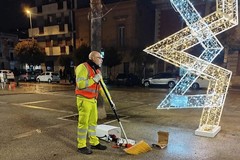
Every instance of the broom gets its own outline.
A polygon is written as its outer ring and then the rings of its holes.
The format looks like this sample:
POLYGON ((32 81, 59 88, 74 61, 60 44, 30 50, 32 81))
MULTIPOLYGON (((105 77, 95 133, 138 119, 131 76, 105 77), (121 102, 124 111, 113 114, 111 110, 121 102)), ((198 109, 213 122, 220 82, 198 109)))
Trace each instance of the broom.
MULTIPOLYGON (((99 81, 102 88, 103 88, 104 94, 105 94, 110 105, 112 110, 113 111, 116 118, 118 122, 123 133, 126 140, 126 146, 125 144, 126 149, 124 149, 125 152, 129 154, 133 154, 134 155, 146 152, 151 150, 152 148, 145 142, 143 140, 138 143, 134 145, 130 144, 128 140, 127 136, 120 120, 115 108, 111 102, 110 98, 107 93, 105 87, 105 86, 102 81, 102 79, 99 81)), ((93 69, 95 73, 96 74, 97 74, 96 70, 93 66, 93 69)))
MULTIPOLYGON (((105 86, 102 81, 102 79, 99 81, 102 88, 103 88, 104 94, 105 94, 110 105, 112 110, 113 111, 116 118, 118 122, 123 133, 126 140, 126 143, 125 147, 127 148, 132 146, 133 145, 128 143, 128 139, 126 135, 125 130, 124 130, 121 122, 115 108, 111 102, 111 100, 106 91, 105 86)), ((95 73, 96 74, 97 74, 96 70, 93 65, 93 69, 95 73)))

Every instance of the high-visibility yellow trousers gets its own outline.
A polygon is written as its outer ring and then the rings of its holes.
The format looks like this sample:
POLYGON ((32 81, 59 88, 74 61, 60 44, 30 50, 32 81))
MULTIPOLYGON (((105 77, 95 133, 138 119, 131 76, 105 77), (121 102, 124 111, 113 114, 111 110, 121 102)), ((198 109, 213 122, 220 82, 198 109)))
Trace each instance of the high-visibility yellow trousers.
POLYGON ((78 121, 77 140, 78 144, 77 143, 78 148, 81 148, 86 147, 87 137, 89 138, 89 143, 94 146, 100 143, 98 137, 96 137, 96 129, 98 117, 97 105, 97 101, 95 98, 91 99, 89 99, 82 97, 77 97, 77 104, 78 112, 79 116, 78 121))

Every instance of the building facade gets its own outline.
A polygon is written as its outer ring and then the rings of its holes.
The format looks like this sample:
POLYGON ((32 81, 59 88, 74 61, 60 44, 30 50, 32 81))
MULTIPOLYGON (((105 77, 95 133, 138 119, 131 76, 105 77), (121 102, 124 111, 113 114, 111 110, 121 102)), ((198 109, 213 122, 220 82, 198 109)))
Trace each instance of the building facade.
POLYGON ((19 67, 17 66, 18 64, 16 59, 16 55, 14 53, 14 46, 17 44, 18 40, 18 36, 13 34, 1 33, 0 34, 0 69, 9 69, 13 70, 15 67, 19 67))
MULTIPOLYGON (((180 15, 172 7, 169 0, 153 0, 149 1, 143 0, 126 0, 120 1, 108 0, 102 0, 102 25, 101 30, 102 48, 114 47, 123 57, 122 63, 114 68, 113 77, 115 77, 119 73, 137 73, 141 67, 141 64, 132 63, 131 54, 135 48, 142 49, 178 31, 186 26, 180 15)), ((89 6, 90 1, 72 0, 35 0, 35 7, 31 8, 32 16, 32 28, 29 28, 29 35, 37 40, 39 44, 43 47, 48 57, 43 70, 49 68, 57 72, 60 68, 57 59, 60 55, 67 55, 73 51, 73 48, 77 48, 83 44, 91 45, 91 23, 90 18, 91 9, 89 6)), ((240 56, 238 42, 235 37, 235 40, 224 43, 225 49, 223 53, 224 60, 222 65, 233 72, 233 83, 237 83, 240 79, 240 56)), ((205 1, 198 1, 193 1, 194 5, 203 17, 215 11, 215 0, 205 1)), ((174 66, 171 65, 156 58, 156 62, 149 66, 147 66, 153 70, 151 74, 174 69, 174 66)), ((235 27, 234 32, 236 38, 239 34, 239 27, 235 27)), ((103 67, 104 74, 108 74, 107 68, 103 67)))
POLYGON ((46 53, 47 57, 45 64, 45 66, 42 66, 43 70, 47 70, 58 71, 60 66, 57 62, 58 57, 61 55, 67 55, 73 51, 74 45, 74 34, 73 9, 75 8, 76 0, 35 0, 34 8, 33 6, 30 11, 31 17, 30 16, 31 26, 28 31, 29 33, 29 37, 36 39, 40 46, 43 47, 46 53))
MULTIPOLYGON (((131 0, 127 1, 120 1, 115 3, 107 4, 103 3, 102 24, 101 30, 102 36, 102 49, 106 48, 113 47, 122 55, 123 59, 121 64, 113 68, 112 76, 116 77, 118 73, 126 73, 124 74, 132 73, 136 73, 139 68, 136 64, 132 63, 132 59, 131 54, 135 48, 143 49, 147 46, 153 43, 154 31, 154 10, 152 6, 150 1, 138 0, 131 0)), ((89 7, 77 9, 75 13, 76 35, 76 46, 78 47, 84 44, 90 45, 91 41, 90 13, 91 11, 89 7)), ((103 67, 104 73, 108 74, 106 67, 103 67)), ((139 54, 138 52, 134 54, 139 54)))

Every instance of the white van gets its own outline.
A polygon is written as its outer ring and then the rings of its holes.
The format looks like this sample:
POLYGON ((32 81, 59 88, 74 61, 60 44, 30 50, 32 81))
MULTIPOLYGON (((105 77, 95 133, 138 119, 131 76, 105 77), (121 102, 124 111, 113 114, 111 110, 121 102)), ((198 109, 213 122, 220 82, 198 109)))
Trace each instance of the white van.
POLYGON ((5 73, 7 77, 8 82, 9 81, 14 81, 15 78, 13 72, 10 70, 0 70, 0 75, 2 78, 5 73))

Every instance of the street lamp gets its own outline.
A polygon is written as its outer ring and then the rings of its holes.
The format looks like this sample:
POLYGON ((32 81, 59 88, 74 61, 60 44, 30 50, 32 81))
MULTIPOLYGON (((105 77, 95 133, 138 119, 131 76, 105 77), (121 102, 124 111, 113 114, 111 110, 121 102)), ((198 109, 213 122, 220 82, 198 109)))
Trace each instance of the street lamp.
POLYGON ((32 15, 31 11, 27 9, 26 12, 29 16, 30 25, 31 31, 31 36, 33 40, 33 34, 32 21, 32 16, 30 15, 32 15))

